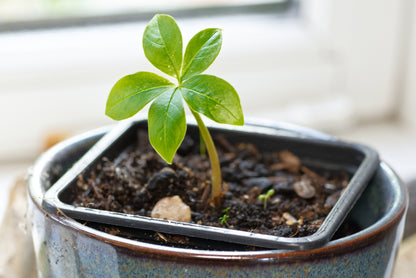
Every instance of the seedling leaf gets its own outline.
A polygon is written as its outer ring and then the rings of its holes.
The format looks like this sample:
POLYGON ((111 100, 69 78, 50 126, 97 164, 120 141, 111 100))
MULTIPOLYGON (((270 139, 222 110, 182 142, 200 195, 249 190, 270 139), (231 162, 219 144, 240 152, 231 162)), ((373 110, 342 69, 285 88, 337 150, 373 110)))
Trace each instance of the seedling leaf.
POLYGON ((273 189, 269 189, 266 194, 262 194, 258 196, 259 201, 260 200, 263 200, 264 204, 263 206, 265 210, 267 207, 267 203, 269 199, 275 192, 275 190, 273 189))
POLYGON ((152 145, 162 158, 171 163, 176 152, 184 138, 186 131, 186 124, 185 113, 183 105, 183 101, 181 96, 177 89, 173 89, 159 96, 150 106, 148 120, 149 128, 149 139, 152 145))
POLYGON ((185 100, 191 109, 198 112, 219 123, 238 125, 244 125, 244 119, 239 97, 236 91, 229 83, 222 79, 211 75, 196 75, 185 81, 180 87, 180 89, 185 100))
POLYGON ((224 213, 223 216, 219 217, 219 220, 221 220, 221 225, 225 225, 226 227, 230 228, 230 226, 228 222, 227 221, 227 220, 229 217, 228 213, 230 209, 230 207, 228 207, 222 211, 224 213))
POLYGON ((189 42, 186 48, 183 65, 182 74, 181 80, 185 80, 197 74, 201 73, 207 69, 211 65, 218 55, 220 51, 222 43, 222 34, 220 29, 216 28, 210 28, 201 31, 194 36, 189 42))
POLYGON ((180 77, 182 62, 183 49, 182 42, 182 36, 179 28, 175 21, 171 16, 165 15, 155 15, 145 29, 143 37, 143 47, 145 55, 150 62, 157 68, 168 75, 178 78, 180 77))
POLYGON ((108 97, 106 105, 106 115, 115 120, 122 120, 131 117, 143 108, 148 103, 161 94, 174 87, 175 85, 168 80, 153 73, 149 72, 137 72, 137 73, 125 76, 118 81, 113 87, 108 97))

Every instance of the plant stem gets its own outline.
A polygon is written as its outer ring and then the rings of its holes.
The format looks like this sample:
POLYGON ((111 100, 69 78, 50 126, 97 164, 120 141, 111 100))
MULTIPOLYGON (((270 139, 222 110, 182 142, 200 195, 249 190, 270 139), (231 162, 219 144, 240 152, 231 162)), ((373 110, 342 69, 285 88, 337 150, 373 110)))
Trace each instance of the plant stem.
POLYGON ((211 199, 216 205, 220 205, 221 191, 222 183, 221 172, 218 155, 214 144, 211 136, 207 128, 203 122, 198 112, 191 110, 193 115, 197 122, 200 132, 205 144, 208 154, 210 161, 212 172, 211 183, 211 199))
POLYGON ((199 139, 200 143, 199 141, 200 147, 200 154, 201 156, 206 155, 206 151, 205 142, 201 135, 200 136, 200 141, 199 139))

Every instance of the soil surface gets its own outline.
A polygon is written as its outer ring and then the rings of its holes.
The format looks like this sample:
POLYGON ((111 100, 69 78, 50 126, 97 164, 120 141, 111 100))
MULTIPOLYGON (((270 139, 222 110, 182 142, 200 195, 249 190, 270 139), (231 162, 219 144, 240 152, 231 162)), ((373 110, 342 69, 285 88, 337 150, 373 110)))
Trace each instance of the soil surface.
MULTIPOLYGON (((224 194, 220 208, 209 203, 210 187, 210 164, 207 156, 200 154, 199 143, 187 135, 171 165, 164 162, 148 143, 147 133, 140 132, 138 140, 141 144, 137 146, 131 146, 112 162, 105 157, 93 172, 78 178, 77 187, 78 193, 73 205, 106 210, 149 216, 155 203, 164 197, 178 195, 191 209, 193 223, 287 237, 303 237, 316 232, 348 183, 349 177, 347 173, 332 173, 304 166, 294 154, 286 150, 270 153, 261 153, 254 145, 247 143, 232 144, 222 137, 214 138, 220 159, 223 179, 223 190, 224 194), (267 193, 272 188, 275 193, 265 200, 258 197, 267 193)), ((104 230, 111 233, 122 233, 123 229, 105 227, 104 230)), ((161 241, 169 241, 169 236, 157 233, 161 241)))

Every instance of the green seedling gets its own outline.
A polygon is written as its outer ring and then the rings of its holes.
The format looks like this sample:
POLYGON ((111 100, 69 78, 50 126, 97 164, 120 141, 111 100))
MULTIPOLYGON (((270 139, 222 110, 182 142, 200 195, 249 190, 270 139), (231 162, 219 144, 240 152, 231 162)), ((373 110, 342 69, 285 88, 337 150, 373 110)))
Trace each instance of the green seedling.
POLYGON ((155 15, 145 29, 143 37, 143 47, 146 58, 159 70, 177 80, 177 85, 167 79, 154 73, 142 71, 123 77, 114 85, 108 97, 106 105, 106 115, 115 120, 122 120, 133 116, 151 102, 148 114, 148 129, 150 142, 156 151, 167 163, 171 163, 176 152, 184 138, 187 127, 184 106, 185 102, 196 120, 210 160, 212 171, 212 178, 211 201, 218 205, 221 197, 221 175, 218 157, 212 138, 200 115, 201 114, 218 123, 237 125, 244 125, 244 119, 239 97, 235 89, 227 81, 212 75, 202 74, 213 62, 218 55, 222 44, 222 34, 220 29, 214 28, 205 29, 197 33, 189 42, 183 54, 182 34, 175 20, 170 15, 155 15))
POLYGON ((226 226, 228 228, 230 227, 229 222, 228 224, 227 220, 229 217, 228 213, 230 209, 230 207, 228 207, 222 211, 224 213, 223 216, 219 217, 219 218, 221 221, 221 225, 226 226))
POLYGON ((275 193, 274 189, 269 189, 266 194, 260 194, 258 197, 259 200, 263 200, 264 204, 264 209, 268 208, 267 207, 268 199, 275 193))

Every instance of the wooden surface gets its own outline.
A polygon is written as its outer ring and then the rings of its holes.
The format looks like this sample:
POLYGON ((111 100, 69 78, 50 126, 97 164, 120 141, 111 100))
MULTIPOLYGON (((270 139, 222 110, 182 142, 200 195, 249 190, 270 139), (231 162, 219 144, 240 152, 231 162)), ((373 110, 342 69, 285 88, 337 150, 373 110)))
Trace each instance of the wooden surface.
POLYGON ((28 217, 26 186, 23 178, 18 178, 17 182, 15 183, 10 192, 9 201, 0 230, 0 278, 36 278, 37 276, 30 227, 30 223, 28 217))
POLYGON ((391 277, 398 278, 411 278, 416 277, 416 233, 410 237, 405 239, 402 243, 399 251, 395 266, 393 276, 391 277))

